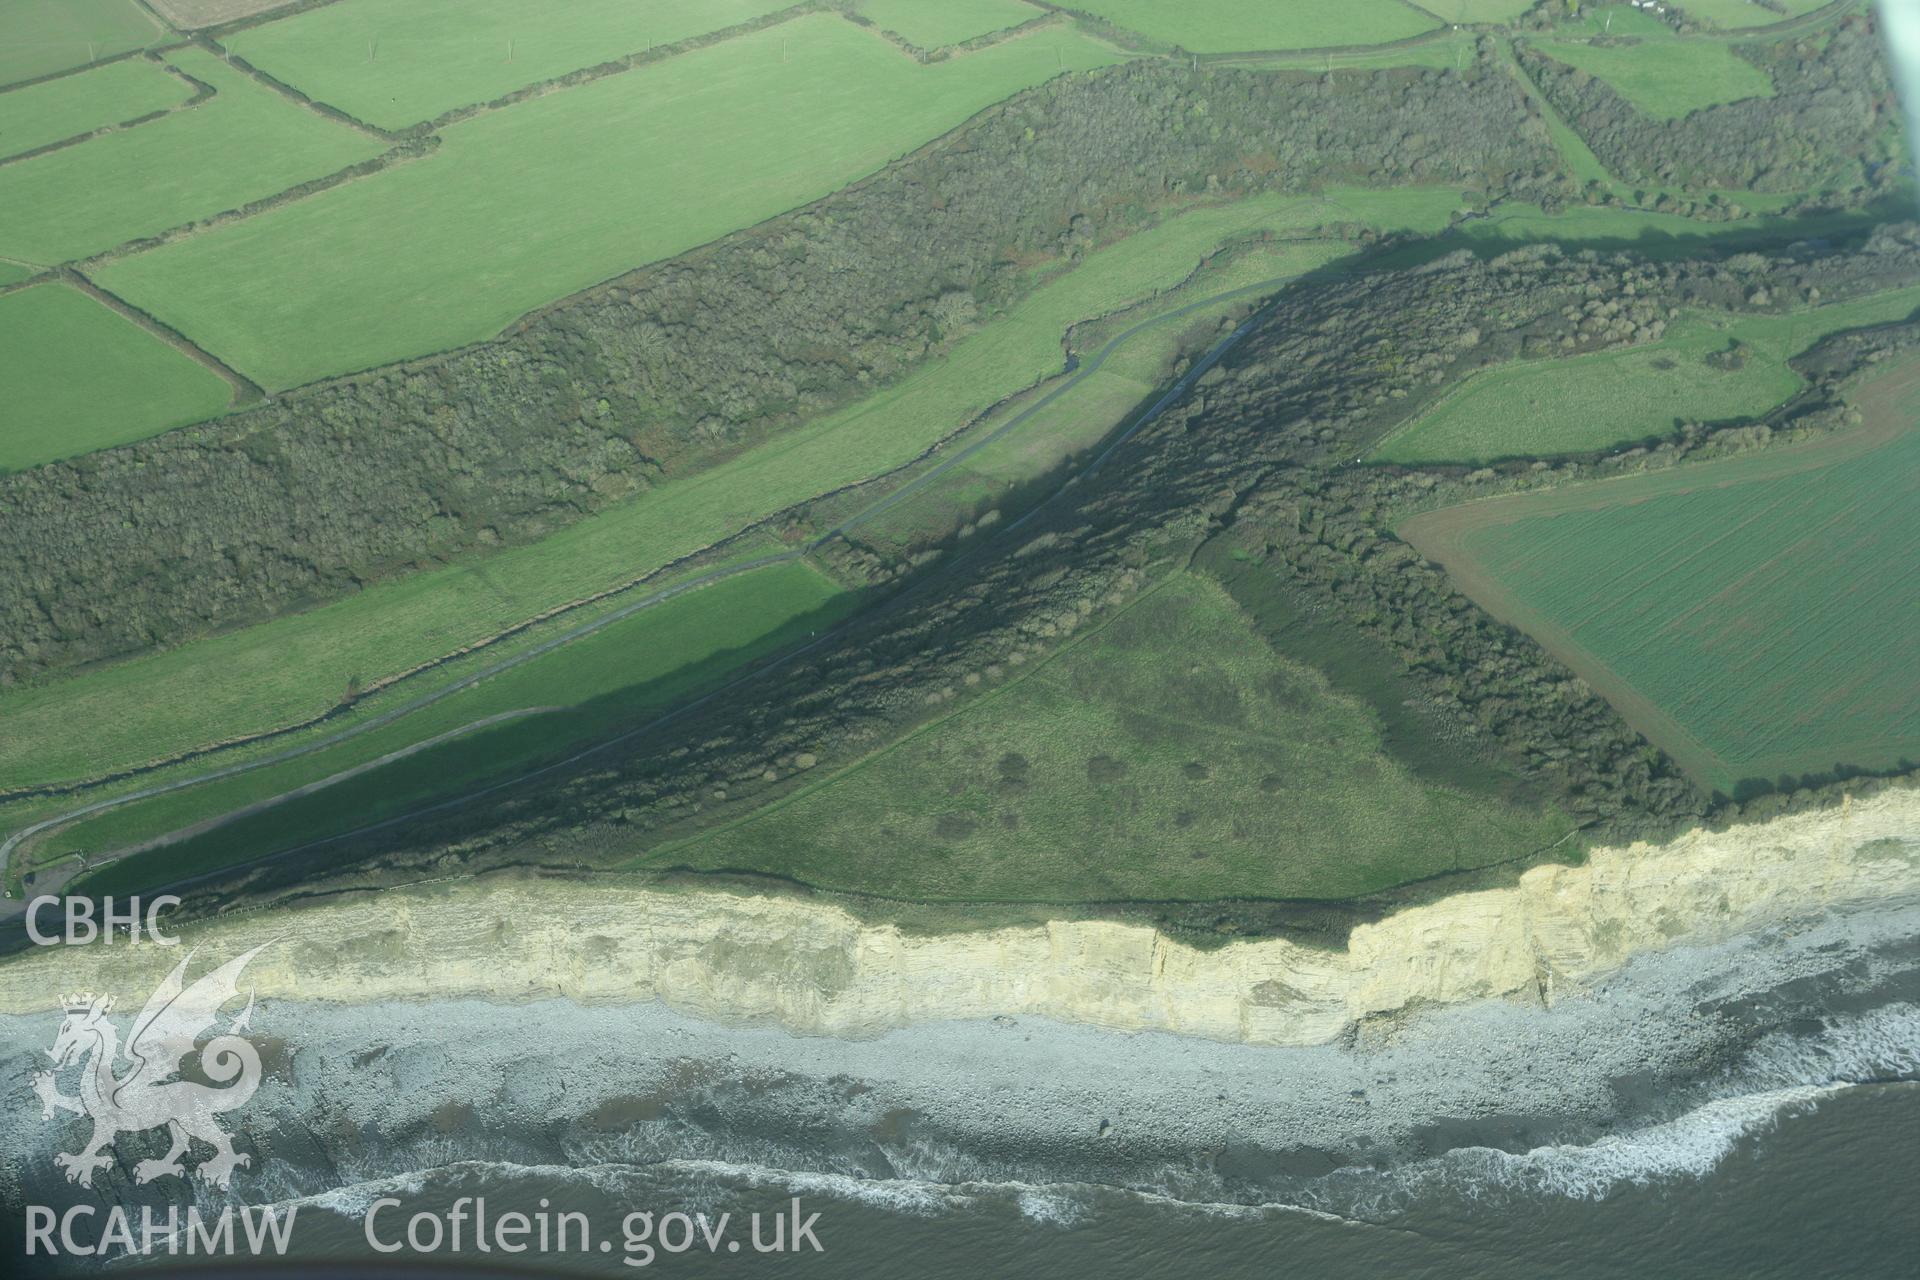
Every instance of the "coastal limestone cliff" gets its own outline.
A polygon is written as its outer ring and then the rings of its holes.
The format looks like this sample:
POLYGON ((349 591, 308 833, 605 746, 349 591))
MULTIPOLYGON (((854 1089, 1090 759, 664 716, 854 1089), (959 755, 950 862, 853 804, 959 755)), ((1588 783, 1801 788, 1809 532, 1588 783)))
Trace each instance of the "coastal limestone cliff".
MULTIPOLYGON (((524 876, 455 881, 335 898, 269 913, 238 914, 182 928, 183 942, 200 950, 191 973, 266 942, 245 976, 260 998, 353 1003, 400 999, 483 998, 507 1003, 558 996, 584 1002, 660 1000, 681 1011, 718 1020, 775 1024, 800 1033, 863 1038, 914 1022, 1026 1014, 1123 1030, 1152 1029, 1223 1040, 1282 1045, 1326 1043, 1358 1020, 1420 1004, 1512 997, 1549 1002, 1640 951, 1684 940, 1707 941, 1850 902, 1920 891, 1920 789, 1890 789, 1870 799, 1718 833, 1697 830, 1667 844, 1596 849, 1583 867, 1543 866, 1524 873, 1513 887, 1454 895, 1354 929, 1343 952, 1265 938, 1197 950, 1140 925, 1104 921, 1056 922, 932 936, 862 922, 839 907, 805 899, 642 887, 608 878, 555 880, 524 876)), ((52 1013, 63 990, 114 992, 122 1009, 134 1008, 186 951, 127 945, 48 948, 0 964, 0 1013, 52 1013)))

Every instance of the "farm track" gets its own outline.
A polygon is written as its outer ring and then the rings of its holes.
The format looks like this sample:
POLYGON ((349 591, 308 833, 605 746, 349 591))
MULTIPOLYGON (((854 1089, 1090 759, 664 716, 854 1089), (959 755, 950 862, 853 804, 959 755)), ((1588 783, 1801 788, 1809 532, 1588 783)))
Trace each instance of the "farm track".
MULTIPOLYGON (((1114 352, 1142 331, 1235 299, 1273 292, 1302 278, 1292 274, 1212 295, 1138 322, 1109 340, 1095 355, 1071 369, 1064 382, 994 430, 799 547, 724 566, 644 596, 608 614, 573 627, 530 648, 339 732, 266 756, 92 802, 24 827, 0 843, 0 881, 8 876, 13 852, 23 841, 109 809, 171 793, 308 755, 391 723, 488 678, 537 658, 669 599, 757 569, 800 560, 880 515, 1018 428, 1098 370, 1114 352)), ((662 716, 552 764, 448 801, 271 856, 278 857, 365 834, 458 805, 559 769, 671 723, 743 683, 788 663, 839 634, 845 623, 662 716)), ((1255 312, 1193 364, 1183 376, 1084 467, 1064 480, 1051 496, 1005 527, 1002 536, 1017 529, 1073 484, 1095 473, 1120 446, 1161 414, 1234 347, 1270 308, 1270 304, 1255 312)), ((14 903, 0 904, 0 918, 13 913, 14 903)))
POLYGON ((1712 790, 1712 778, 1734 772, 1730 764, 1574 637, 1566 627, 1520 601, 1466 549, 1467 539, 1478 531, 1531 518, 1598 510, 1709 489, 1732 487, 1817 470, 1865 456, 1920 428, 1912 408, 1920 399, 1920 358, 1911 358, 1864 381, 1850 398, 1864 417, 1860 427, 1809 441, 1775 447, 1754 455, 1687 464, 1660 471, 1588 481, 1542 493, 1505 495, 1423 513, 1399 523, 1394 532, 1423 556, 1444 568, 1457 587, 1495 618, 1530 635, 1590 684, 1642 735, 1666 751, 1686 773, 1712 790))

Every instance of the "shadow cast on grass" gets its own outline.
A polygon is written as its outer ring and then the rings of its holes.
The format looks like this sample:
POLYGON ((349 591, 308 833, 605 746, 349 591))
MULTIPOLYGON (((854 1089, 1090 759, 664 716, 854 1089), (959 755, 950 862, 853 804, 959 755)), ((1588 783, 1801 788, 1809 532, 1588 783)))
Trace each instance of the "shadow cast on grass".
POLYGON ((120 895, 156 887, 237 866, 376 823, 560 761, 600 741, 643 724, 719 687, 755 663, 806 642, 812 632, 831 626, 859 606, 857 594, 793 618, 749 645, 723 650, 653 680, 634 684, 571 706, 479 730, 186 839, 129 856, 87 873, 71 889, 70 896, 120 895))

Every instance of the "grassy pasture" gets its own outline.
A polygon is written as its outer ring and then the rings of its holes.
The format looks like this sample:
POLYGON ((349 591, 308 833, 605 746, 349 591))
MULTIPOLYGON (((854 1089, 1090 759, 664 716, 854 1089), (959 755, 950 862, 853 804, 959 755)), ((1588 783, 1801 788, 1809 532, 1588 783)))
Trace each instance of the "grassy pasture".
POLYGON ((1420 782, 1383 751, 1380 725, 1360 701, 1335 693, 1318 672, 1280 657, 1261 640, 1226 593, 1209 579, 1183 573, 1037 665, 1007 670, 998 689, 743 821, 654 852, 636 863, 758 870, 828 887, 935 900, 1040 900, 1201 899, 1234 896, 1337 898, 1528 853, 1564 836, 1570 824, 1557 815, 1522 811, 1420 782))
POLYGON ((497 633, 523 619, 638 577, 788 506, 906 463, 998 401, 1062 367, 1061 337, 1068 326, 1179 283, 1221 240, 1265 226, 1280 228, 1362 218, 1394 226, 1443 226, 1455 198, 1449 190, 1428 188, 1291 197, 1200 207, 1097 252, 955 346, 948 356, 845 410, 789 431, 721 465, 678 479, 530 545, 450 568, 412 574, 313 610, 9 695, 9 733, 0 736, 0 788, 90 777, 200 745, 306 718, 331 707, 352 674, 369 683, 497 633), (70 731, 79 721, 95 727, 84 737, 70 731))
POLYGON ((377 140, 304 109, 231 68, 204 50, 188 47, 169 53, 170 63, 217 89, 214 98, 134 130, 110 134, 0 168, 0 205, 10 212, 0 224, 0 253, 49 266, 79 258, 262 198, 378 154, 386 148, 377 140))
POLYGON ((403 720, 312 755, 104 813, 54 835, 45 854, 119 849, 254 805, 501 713, 532 710, 535 714, 491 724, 235 821, 229 825, 155 849, 99 874, 117 884, 145 883, 207 870, 357 827, 562 756, 623 727, 638 724, 721 680, 738 667, 838 619, 853 603, 830 579, 804 563, 771 566, 670 600, 462 692, 403 720))
POLYGON ((1780 315, 1685 314, 1659 341, 1615 351, 1501 366, 1472 376, 1432 408, 1385 439, 1370 455, 1373 460, 1398 463, 1467 462, 1591 451, 1671 434, 1680 418, 1709 421, 1761 414, 1794 395, 1804 383, 1786 361, 1831 332, 1905 318, 1920 304, 1920 286, 1780 315), (1715 368, 1707 359, 1737 341, 1747 349, 1741 368, 1715 368))
POLYGON ((1304 50, 1256 53, 1222 59, 1226 65, 1243 65, 1264 68, 1296 68, 1323 71, 1346 69, 1373 69, 1408 66, 1425 68, 1462 70, 1474 62, 1476 37, 1473 33, 1448 31, 1414 44, 1355 48, 1343 50, 1304 50))
POLYGON ((52 74, 146 46, 163 37, 163 29, 143 12, 136 0, 0 0, 0 85, 52 74))
POLYGON ((128 121, 178 105, 193 95, 191 86, 159 65, 142 58, 133 57, 0 95, 0 157, 12 156, 106 126, 128 121))
POLYGON ((490 101, 513 91, 581 69, 748 21, 790 6, 792 0, 582 0, 535 9, 518 0, 343 0, 237 33, 224 43, 235 53, 276 78, 363 121, 394 130, 435 118, 454 108, 490 101))
POLYGON ((1541 639, 1704 785, 1735 793, 1743 782, 1826 773, 1839 768, 1904 768, 1920 755, 1920 609, 1911 582, 1920 546, 1920 364, 1910 359, 1867 384, 1856 396, 1867 423, 1850 433, 1748 456, 1427 513, 1402 525, 1402 536, 1449 568, 1459 585, 1491 612, 1541 639))
POLYGON ((1581 5, 1577 16, 1560 21, 1553 29, 1558 34, 1581 36, 1628 36, 1656 40, 1673 40, 1677 35, 1658 16, 1624 3, 1615 3, 1597 6, 1581 5))
POLYGON ((1505 23, 1517 18, 1533 7, 1534 0, 1418 0, 1418 7, 1449 23, 1464 24, 1505 23))
POLYGON ((35 273, 31 269, 16 263, 0 259, 0 285, 8 285, 28 279, 35 273))
POLYGON ((436 153, 220 229, 114 262, 101 272, 102 283, 158 315, 264 385, 278 388, 489 337, 527 310, 639 265, 676 254, 830 192, 951 128, 990 103, 1061 72, 1110 63, 1117 55, 1065 28, 1039 32, 936 65, 919 65, 883 37, 833 15, 817 14, 449 126, 436 153))
POLYGON ((225 380, 95 299, 63 283, 46 283, 0 296, 0 387, 4 387, 5 410, 0 419, 0 470, 14 470, 134 440, 219 413, 229 402, 232 389, 225 380))
POLYGON ((1301 49, 1374 44, 1414 36, 1439 24, 1398 0, 1292 0, 1282 5, 1269 0, 1192 0, 1176 5, 1154 0, 1075 0, 1068 8, 1097 16, 1154 41, 1199 53, 1301 49))
POLYGON ((933 5, 923 0, 860 0, 856 12, 921 49, 935 49, 957 44, 979 36, 1017 26, 1038 17, 1046 12, 1021 0, 945 0, 933 5))
POLYGON ((1718 40, 1682 39, 1661 26, 1662 36, 1650 35, 1631 45, 1600 45, 1561 41, 1542 41, 1538 47, 1544 54, 1607 81, 1643 114, 1664 119, 1677 119, 1703 107, 1749 98, 1772 96, 1773 84, 1762 70, 1738 56, 1729 44, 1718 40))
POLYGON ((1770 25, 1811 12, 1826 5, 1831 0, 1779 0, 1786 14, 1776 13, 1749 0, 1692 0, 1683 7, 1690 17, 1729 30, 1770 25))
POLYGON ((1532 80, 1519 65, 1511 41, 1501 40, 1496 42, 1502 64, 1536 108, 1553 144, 1571 176, 1582 184, 1598 182, 1609 188, 1614 186, 1613 178, 1585 140, 1544 97, 1532 80))

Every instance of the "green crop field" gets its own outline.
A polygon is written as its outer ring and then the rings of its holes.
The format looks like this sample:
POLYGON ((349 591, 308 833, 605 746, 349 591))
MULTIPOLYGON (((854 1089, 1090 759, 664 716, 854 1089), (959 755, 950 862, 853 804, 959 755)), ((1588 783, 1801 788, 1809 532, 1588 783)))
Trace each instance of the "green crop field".
POLYGON ((1437 32, 1430 38, 1411 43, 1354 48, 1261 52, 1221 58, 1223 65, 1243 65, 1269 69, 1294 68, 1322 71, 1408 67, 1463 70, 1475 62, 1477 34, 1465 29, 1437 32))
POLYGON ((1563 16, 1553 29, 1558 35, 1632 37, 1655 40, 1671 40, 1677 38, 1676 34, 1659 16, 1623 3, 1596 6, 1590 5, 1577 6, 1579 13, 1571 19, 1563 16))
POLYGON ((0 85, 52 74, 146 46, 162 38, 164 31, 135 0, 0 0, 0 85))
POLYGON ((790 7, 793 0, 572 0, 566 4, 535 9, 518 0, 343 0, 237 33, 224 43, 237 55, 311 97, 382 128, 399 129, 578 70, 738 24, 790 7))
POLYGON ((119 849, 278 797, 322 779, 371 765, 365 772, 140 856, 101 874, 117 883, 137 883, 199 872, 356 827, 552 760, 649 718, 716 683, 741 666, 840 618, 854 603, 830 579, 802 562, 768 567, 678 596, 466 690, 407 718, 314 754, 104 813, 56 834, 45 854, 119 849), (494 716, 521 711, 534 713, 497 722, 380 765, 376 761, 494 716))
POLYGON ((1535 0, 1419 0, 1419 7, 1447 22, 1460 24, 1505 23, 1517 18, 1533 7, 1535 0))
POLYGON ((110 134, 0 168, 0 205, 10 212, 0 224, 0 253, 49 266, 82 257, 259 199, 379 154, 386 148, 380 141, 300 107, 200 49, 187 47, 169 53, 169 62, 217 90, 210 100, 134 130, 110 134))
POLYGON ((880 35, 833 15, 817 14, 449 126, 435 154, 196 237, 116 261, 99 273, 102 284, 157 315, 262 384, 276 388, 486 338, 530 309, 639 265, 676 254, 830 192, 943 132, 989 104, 1063 71, 1105 64, 1118 55, 1066 28, 1042 31, 936 65, 920 65, 880 35))
POLYGON ((922 0, 860 0, 857 13, 921 49, 941 48, 1025 23, 1043 15, 1045 11, 1020 0, 943 0, 938 4, 929 4, 922 0))
POLYGON ((1679 419, 1710 421, 1762 414, 1798 391, 1804 383, 1786 361, 1831 332, 1907 318, 1920 304, 1920 288, 1907 288, 1848 302, 1777 315, 1688 314, 1673 323, 1661 340, 1620 350, 1502 366, 1471 377, 1424 414, 1387 437, 1370 455, 1373 460, 1398 463, 1466 462, 1594 451, 1672 434, 1679 419), (1708 360, 1737 342, 1745 348, 1738 368, 1715 367, 1708 360))
POLYGON ((1826 5, 1831 0, 1775 0, 1784 14, 1746 0, 1692 0, 1683 7, 1689 17, 1727 29, 1737 29, 1769 25, 1811 12, 1826 5))
POLYGON ((224 379, 96 300, 65 284, 46 283, 0 296, 0 386, 5 388, 4 425, 0 425, 0 470, 15 470, 140 438, 219 413, 229 402, 232 388, 224 379))
POLYGON ((996 689, 896 744, 739 823, 662 849, 639 863, 758 870, 819 886, 934 900, 1048 900, 1191 899, 1227 896, 1335 898, 1530 853, 1564 836, 1571 824, 1557 814, 1528 812, 1423 783, 1383 751, 1380 725, 1360 701, 1334 693, 1316 671, 1281 658, 1260 639, 1226 593, 1209 579, 1183 573, 1033 668, 1008 668, 996 689))
POLYGON ((191 97, 194 91, 186 81, 145 58, 124 59, 84 72, 32 85, 0 95, 0 157, 13 156, 103 127, 127 121, 175 106, 191 97))
POLYGON ((1291 0, 1283 5, 1270 0, 1190 0, 1176 5, 1154 0, 1075 0, 1068 8, 1102 18, 1154 41, 1200 53, 1317 48, 1373 44, 1410 37, 1435 28, 1439 24, 1399 0, 1291 0))
POLYGON ((1400 532, 1494 614, 1537 636, 1703 784, 1734 794, 1747 782, 1855 769, 1907 768, 1920 756, 1920 612, 1909 586, 1920 551, 1920 369, 1910 359, 1857 393, 1867 425, 1836 437, 1743 457, 1433 512, 1406 522, 1400 532))
POLYGON ((1662 119, 1676 119, 1706 106, 1773 94, 1772 82, 1764 72, 1742 58, 1725 41, 1678 38, 1662 26, 1665 37, 1649 35, 1632 44, 1606 45, 1544 40, 1538 47, 1544 54, 1607 81, 1642 113, 1662 119))
POLYGON ((350 674, 371 682, 461 648, 555 607, 634 579, 779 510, 908 462, 1006 396, 1061 368, 1060 338, 1068 326, 1177 284, 1221 241, 1258 230, 1358 219, 1394 228, 1443 226, 1457 196, 1448 189, 1414 188, 1374 192, 1337 191, 1322 197, 1270 197, 1223 206, 1203 206, 1090 255, 1079 265, 955 346, 948 356, 839 413, 815 420, 713 468, 676 480, 531 545, 506 550, 472 564, 409 575, 313 610, 10 695, 9 734, 0 736, 0 788, 90 777, 204 744, 304 719, 332 705, 350 674), (82 740, 66 731, 76 715, 102 726, 82 740))

